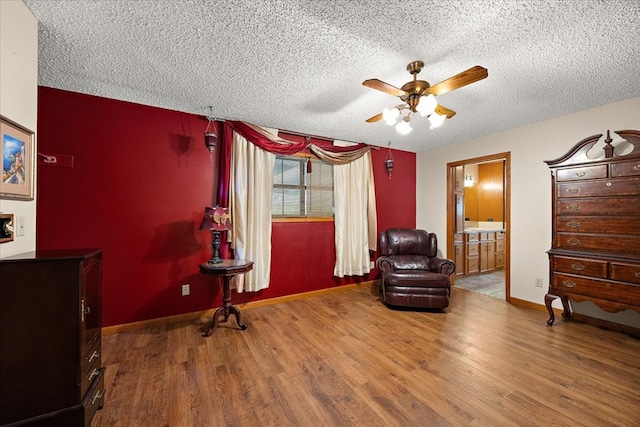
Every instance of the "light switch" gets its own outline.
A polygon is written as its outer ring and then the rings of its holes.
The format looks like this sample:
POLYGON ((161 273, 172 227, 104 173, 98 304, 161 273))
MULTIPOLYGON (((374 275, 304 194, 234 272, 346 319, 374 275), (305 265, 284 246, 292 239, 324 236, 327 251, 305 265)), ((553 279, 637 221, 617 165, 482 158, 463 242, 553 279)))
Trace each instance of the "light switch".
POLYGON ((16 236, 24 236, 25 228, 25 217, 22 215, 17 215, 16 218, 15 231, 16 229, 16 236))

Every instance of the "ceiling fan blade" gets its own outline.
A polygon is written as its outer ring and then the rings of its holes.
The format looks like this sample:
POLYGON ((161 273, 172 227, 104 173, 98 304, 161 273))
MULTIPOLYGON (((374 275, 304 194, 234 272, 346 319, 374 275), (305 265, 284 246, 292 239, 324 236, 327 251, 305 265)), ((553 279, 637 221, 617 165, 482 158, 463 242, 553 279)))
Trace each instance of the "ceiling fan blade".
POLYGON ((383 117, 383 113, 380 113, 376 115, 371 117, 366 120, 367 123, 371 123, 376 122, 382 119, 383 117))
POLYGON ((469 69, 451 77, 450 78, 432 86, 429 89, 429 93, 437 96, 460 88, 488 77, 488 70, 480 66, 475 66, 469 69))
POLYGON ((441 105, 437 105, 435 112, 442 115, 446 115, 448 119, 449 118, 453 117, 456 113, 456 112, 445 107, 441 105))
POLYGON ((373 89, 381 91, 391 95, 400 97, 408 94, 405 91, 382 81, 377 79, 368 79, 363 82, 363 85, 373 89))

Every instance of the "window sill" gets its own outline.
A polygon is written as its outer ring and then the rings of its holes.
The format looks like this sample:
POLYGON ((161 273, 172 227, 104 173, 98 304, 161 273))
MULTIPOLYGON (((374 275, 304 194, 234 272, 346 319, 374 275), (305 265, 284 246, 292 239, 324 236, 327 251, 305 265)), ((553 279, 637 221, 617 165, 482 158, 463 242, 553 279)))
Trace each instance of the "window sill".
POLYGON ((332 222, 335 220, 332 218, 310 217, 272 217, 272 223, 283 223, 304 222, 332 222))

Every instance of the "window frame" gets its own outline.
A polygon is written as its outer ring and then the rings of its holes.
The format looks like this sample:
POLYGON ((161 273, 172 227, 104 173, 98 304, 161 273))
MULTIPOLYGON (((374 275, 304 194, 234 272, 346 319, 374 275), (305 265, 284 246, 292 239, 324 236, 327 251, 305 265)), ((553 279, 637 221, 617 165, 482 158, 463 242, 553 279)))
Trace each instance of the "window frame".
MULTIPOLYGON (((283 215, 274 216, 272 210, 271 217, 272 223, 299 222, 334 222, 334 214, 326 217, 312 216, 291 216, 283 215)), ((280 154, 276 155, 276 159, 281 158, 288 158, 295 157, 304 160, 310 158, 314 160, 320 160, 317 156, 312 153, 296 153, 288 155, 282 155, 280 154)), ((300 188, 300 186, 284 185, 280 185, 279 188, 283 188, 287 187, 294 188, 300 188)), ((307 185, 303 184, 304 197, 306 197, 307 190, 307 185)), ((303 161, 301 164, 301 168, 305 168, 307 163, 303 161)), ((306 169, 302 169, 300 173, 306 174, 306 169)), ((332 196, 334 191, 333 179, 332 182, 332 196)), ((272 184, 274 189, 276 188, 276 184, 272 184)))

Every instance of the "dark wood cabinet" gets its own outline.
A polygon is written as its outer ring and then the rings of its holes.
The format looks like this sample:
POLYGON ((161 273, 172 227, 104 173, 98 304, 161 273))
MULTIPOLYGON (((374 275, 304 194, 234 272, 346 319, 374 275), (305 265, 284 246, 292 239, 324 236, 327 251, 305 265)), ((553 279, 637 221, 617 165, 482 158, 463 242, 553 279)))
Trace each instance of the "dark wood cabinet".
POLYGON ((589 151, 603 135, 596 135, 582 140, 561 158, 545 162, 550 166, 552 177, 552 246, 549 252, 550 271, 549 290, 544 300, 550 315, 547 324, 552 325, 555 319, 551 304, 555 298, 560 297, 563 305, 563 317, 571 317, 570 300, 592 302, 609 313, 630 309, 640 312, 640 208, 640 131, 616 131, 633 149, 624 155, 617 153, 608 132, 605 141, 604 151, 600 157, 589 151))
POLYGON ((39 251, 0 259, 0 290, 3 296, 0 300, 0 409, 0 425, 9 424, 36 426, 89 426, 94 414, 102 405, 104 397, 104 369, 101 365, 101 303, 102 251, 98 249, 39 251))

